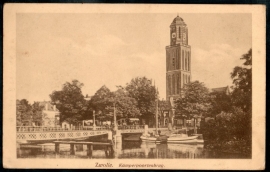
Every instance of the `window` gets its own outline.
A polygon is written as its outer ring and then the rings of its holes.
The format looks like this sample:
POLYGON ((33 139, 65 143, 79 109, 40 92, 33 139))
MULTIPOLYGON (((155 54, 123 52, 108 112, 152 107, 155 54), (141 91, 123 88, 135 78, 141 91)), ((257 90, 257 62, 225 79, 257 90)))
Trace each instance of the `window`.
POLYGON ((181 37, 181 27, 179 27, 179 35, 178 33, 180 39, 181 37))
POLYGON ((187 54, 187 69, 189 72, 189 51, 187 54))
POLYGON ((184 51, 182 49, 182 68, 184 71, 184 51))
POLYGON ((181 58, 180 60, 181 51, 179 55, 179 48, 177 53, 178 63, 177 61, 178 65, 177 69, 180 69, 181 67, 181 58))
POLYGON ((175 54, 176 52, 175 60, 176 58, 176 69, 178 69, 178 57, 177 48, 175 54))
POLYGON ((186 69, 186 61, 187 63, 186 58, 184 58, 184 64, 185 62, 184 69, 185 71, 186 69))
POLYGON ((179 77, 179 75, 177 75, 177 94, 179 94, 180 87, 179 86, 180 82, 179 77))
POLYGON ((175 77, 173 73, 172 78, 172 94, 175 94, 175 77))

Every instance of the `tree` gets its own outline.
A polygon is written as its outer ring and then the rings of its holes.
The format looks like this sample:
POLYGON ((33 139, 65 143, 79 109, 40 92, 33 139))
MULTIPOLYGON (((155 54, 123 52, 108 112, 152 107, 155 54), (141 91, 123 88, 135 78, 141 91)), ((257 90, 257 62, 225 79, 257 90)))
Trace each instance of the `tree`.
POLYGON ((119 89, 114 92, 113 91, 107 99, 106 99, 110 104, 107 108, 108 110, 112 110, 114 105, 116 109, 116 114, 118 117, 127 118, 134 117, 138 117, 140 116, 140 112, 138 108, 137 107, 137 102, 134 98, 130 97, 128 92, 123 88, 117 88, 119 89))
POLYGON ((177 99, 175 103, 176 113, 177 116, 183 116, 189 118, 189 119, 195 117, 200 116, 204 114, 208 114, 209 110, 211 107, 211 105, 209 91, 204 85, 204 84, 198 81, 194 81, 184 85, 183 89, 183 93, 181 97, 177 99))
POLYGON ((250 110, 251 110, 252 106, 252 49, 250 49, 247 54, 242 55, 242 58, 239 58, 246 61, 243 63, 244 67, 236 66, 231 74, 231 78, 233 79, 233 84, 234 84, 233 88, 232 97, 233 103, 235 106, 239 106, 246 112, 250 110))
POLYGON ((33 117, 33 121, 39 125, 43 125, 42 124, 43 119, 42 112, 44 108, 44 106, 42 106, 38 103, 40 102, 34 102, 32 106, 33 117))
POLYGON ((96 92, 93 97, 92 95, 90 102, 89 100, 89 110, 102 111, 106 113, 105 110, 105 109, 108 105, 109 102, 107 101, 106 100, 107 97, 110 96, 111 92, 104 84, 100 89, 96 91, 96 92))
POLYGON ((252 76, 252 50, 250 49, 247 53, 243 55, 240 59, 245 60, 242 67, 236 66, 231 74, 231 78, 233 79, 233 85, 234 83, 232 94, 227 96, 223 95, 215 95, 212 102, 213 106, 212 112, 215 112, 216 120, 211 120, 205 123, 203 132, 204 136, 209 142, 207 146, 215 147, 220 150, 220 149, 232 151, 239 151, 251 155, 252 129, 252 76))
POLYGON ((215 117, 218 114, 222 112, 231 112, 232 106, 232 102, 231 95, 224 92, 212 92, 211 94, 210 92, 211 100, 211 104, 212 106, 211 111, 208 115, 211 117, 215 117))
POLYGON ((16 107, 17 125, 20 126, 25 125, 29 126, 32 125, 32 115, 33 117, 32 107, 26 99, 21 99, 23 100, 17 100, 16 103, 16 107))
POLYGON ((65 120, 69 122, 70 123, 74 124, 82 120, 82 118, 85 113, 87 109, 83 94, 82 93, 81 88, 83 87, 83 83, 81 83, 77 80, 72 80, 72 82, 66 82, 63 86, 61 91, 53 91, 53 92, 50 96, 52 103, 55 104, 60 113, 60 122, 62 122, 65 120))
POLYGON ((104 85, 99 89, 91 99, 89 102, 88 107, 88 114, 89 112, 92 116, 93 115, 93 111, 96 111, 98 115, 97 118, 106 120, 110 119, 111 121, 113 117, 114 107, 115 104, 116 112, 116 116, 119 118, 123 118, 136 117, 140 115, 139 111, 136 106, 137 104, 136 100, 134 98, 130 97, 128 93, 123 87, 119 86, 117 87, 117 91, 113 92, 112 92, 104 85))
POLYGON ((109 106, 109 102, 105 99, 110 96, 111 92, 104 84, 100 89, 97 90, 95 94, 91 98, 88 102, 87 105, 87 112, 85 117, 83 118, 86 119, 93 119, 93 111, 95 111, 95 114, 97 118, 107 120, 111 120, 112 116, 108 110, 107 111, 106 107, 109 106))
POLYGON ((148 120, 150 116, 155 114, 155 102, 158 96, 158 92, 155 87, 154 85, 153 87, 151 80, 150 80, 145 77, 135 77, 137 78, 133 78, 126 86, 126 89, 129 94, 129 96, 133 98, 137 101, 138 105, 137 106, 140 112, 145 119, 148 120))

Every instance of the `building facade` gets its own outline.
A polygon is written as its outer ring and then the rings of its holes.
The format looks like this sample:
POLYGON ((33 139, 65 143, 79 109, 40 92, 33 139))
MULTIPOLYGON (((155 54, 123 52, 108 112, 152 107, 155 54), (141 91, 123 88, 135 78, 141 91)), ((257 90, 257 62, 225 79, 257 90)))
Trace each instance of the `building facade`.
POLYGON ((57 109, 55 105, 53 105, 48 101, 43 101, 45 102, 40 102, 40 106, 42 106, 45 108, 42 111, 42 126, 45 127, 60 127, 60 123, 59 121, 60 117, 60 113, 58 109, 57 109))
POLYGON ((183 88, 184 84, 189 83, 191 79, 191 47, 188 43, 188 28, 184 21, 181 17, 177 16, 173 21, 170 26, 170 45, 166 47, 166 100, 170 100, 175 99, 179 97, 181 93, 181 89, 183 88))

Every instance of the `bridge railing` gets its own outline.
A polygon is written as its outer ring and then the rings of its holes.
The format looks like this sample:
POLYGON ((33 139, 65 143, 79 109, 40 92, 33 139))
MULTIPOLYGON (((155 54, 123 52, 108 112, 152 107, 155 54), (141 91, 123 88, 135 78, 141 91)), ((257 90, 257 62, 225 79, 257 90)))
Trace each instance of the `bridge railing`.
POLYGON ((16 127, 16 131, 19 132, 50 132, 65 131, 70 131, 85 130, 93 130, 93 128, 87 128, 79 127, 69 128, 53 127, 38 127, 26 126, 22 126, 20 127, 16 127))
MULTIPOLYGON (((94 127, 92 126, 87 126, 81 127, 83 126, 70 128, 52 127, 42 127, 24 126, 18 126, 20 127, 16 127, 16 131, 19 132, 50 132, 67 131, 73 131, 90 130, 94 130, 94 127)), ((134 130, 139 129, 144 129, 144 125, 130 125, 128 126, 118 126, 118 130, 126 130, 130 129, 134 130)), ((96 125, 95 130, 103 131, 104 130, 111 130, 111 126, 97 126, 96 125)))
POLYGON ((123 130, 132 129, 136 130, 137 129, 144 129, 144 125, 128 125, 126 126, 118 126, 118 130, 123 130))

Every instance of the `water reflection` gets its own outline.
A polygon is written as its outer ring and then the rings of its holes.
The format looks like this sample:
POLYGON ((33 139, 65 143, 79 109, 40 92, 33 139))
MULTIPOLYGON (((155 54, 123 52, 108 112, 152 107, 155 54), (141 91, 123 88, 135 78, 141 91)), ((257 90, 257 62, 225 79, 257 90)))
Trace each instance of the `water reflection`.
MULTIPOLYGON (((250 158, 243 155, 237 154, 224 153, 208 151, 203 148, 203 144, 157 144, 149 142, 125 142, 115 144, 115 158, 124 159, 177 159, 186 158, 190 159, 199 158, 245 158, 250 158)), ((88 158, 87 153, 87 149, 86 145, 75 145, 75 155, 70 155, 70 145, 60 145, 60 154, 55 154, 55 145, 52 143, 46 143, 44 144, 27 144, 18 146, 17 150, 17 154, 18 158, 88 158)), ((101 146, 95 146, 93 153, 93 158, 106 158, 105 147, 101 146)))
POLYGON ((203 145, 199 145, 181 144, 157 144, 150 142, 139 142, 137 143, 134 142, 130 143, 123 143, 123 148, 119 157, 117 158, 148 158, 152 159, 156 158, 160 159, 169 158, 203 158, 203 145))

